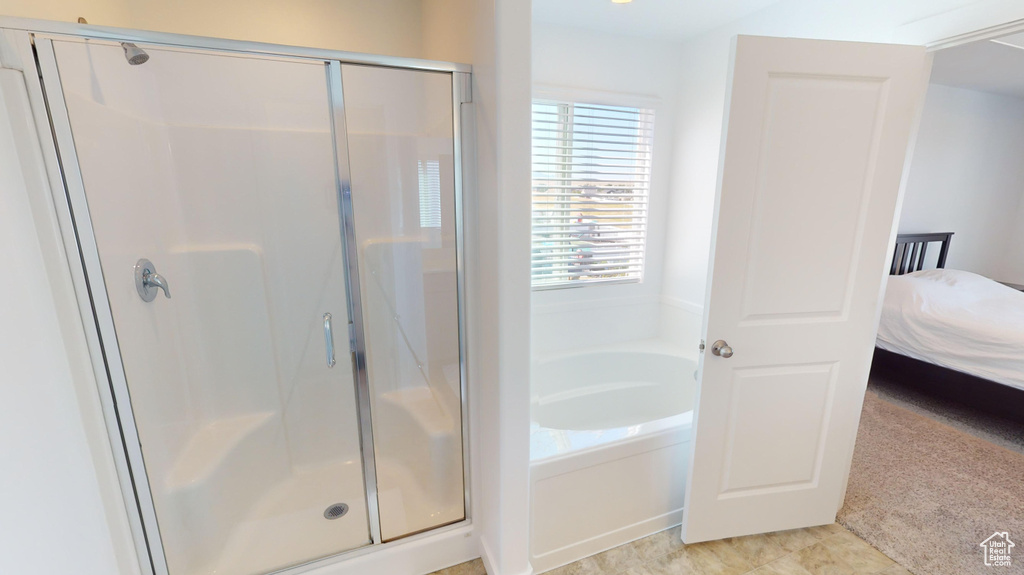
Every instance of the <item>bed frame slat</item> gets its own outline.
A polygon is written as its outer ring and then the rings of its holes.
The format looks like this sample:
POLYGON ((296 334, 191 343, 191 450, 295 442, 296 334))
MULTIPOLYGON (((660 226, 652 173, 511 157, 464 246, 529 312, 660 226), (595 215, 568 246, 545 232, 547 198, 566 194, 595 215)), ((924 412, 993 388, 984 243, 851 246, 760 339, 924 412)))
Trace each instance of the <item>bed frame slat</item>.
POLYGON ((936 266, 939 270, 945 267, 951 238, 954 232, 944 232, 940 233, 898 234, 890 270, 890 275, 902 275, 924 269, 928 243, 940 242, 940 250, 936 266))

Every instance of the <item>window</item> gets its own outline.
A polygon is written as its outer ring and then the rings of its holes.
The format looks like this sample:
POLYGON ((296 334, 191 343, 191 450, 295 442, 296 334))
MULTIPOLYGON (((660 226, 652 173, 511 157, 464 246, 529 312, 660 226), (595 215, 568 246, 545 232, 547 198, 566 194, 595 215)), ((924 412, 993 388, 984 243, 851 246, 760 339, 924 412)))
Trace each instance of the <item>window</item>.
POLYGON ((650 181, 654 110, 631 107, 535 100, 532 109, 532 238, 531 281, 534 289, 574 287, 613 282, 640 282, 643 276, 650 181))

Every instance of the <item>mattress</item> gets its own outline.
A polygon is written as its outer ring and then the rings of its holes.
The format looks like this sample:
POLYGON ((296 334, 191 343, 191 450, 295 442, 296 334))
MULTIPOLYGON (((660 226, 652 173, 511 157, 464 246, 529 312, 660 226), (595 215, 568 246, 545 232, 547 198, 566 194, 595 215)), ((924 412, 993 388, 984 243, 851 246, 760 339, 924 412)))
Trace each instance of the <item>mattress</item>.
POLYGON ((946 269, 921 271, 889 278, 876 342, 879 348, 1024 390, 1024 293, 979 275, 964 271, 946 269))

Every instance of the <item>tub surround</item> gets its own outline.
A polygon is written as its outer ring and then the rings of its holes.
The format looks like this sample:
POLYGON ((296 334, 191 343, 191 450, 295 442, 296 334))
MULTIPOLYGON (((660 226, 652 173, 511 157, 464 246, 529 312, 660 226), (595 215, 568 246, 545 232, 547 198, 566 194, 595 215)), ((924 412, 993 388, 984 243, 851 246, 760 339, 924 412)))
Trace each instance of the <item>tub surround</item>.
POLYGON ((597 447, 614 442, 652 435, 671 429, 691 426, 696 376, 697 354, 667 340, 647 339, 624 343, 591 347, 583 350, 572 350, 534 356, 531 400, 531 462, 597 447))
POLYGON ((690 425, 675 425, 653 433, 640 435, 580 451, 533 462, 530 470, 531 492, 531 561, 536 572, 542 572, 601 552, 681 523, 688 461, 690 425))
MULTIPOLYGON (((593 449, 599 449, 603 446, 615 443, 642 439, 667 432, 677 432, 684 429, 689 430, 692 423, 692 410, 676 415, 635 425, 607 429, 575 430, 554 429, 543 427, 535 422, 531 422, 531 462, 537 462, 560 456, 574 454, 593 449)), ((690 436, 687 432, 685 440, 690 436)))
POLYGON ((549 570, 681 523, 694 400, 696 360, 671 343, 661 340, 643 340, 628 343, 555 353, 536 358, 533 367, 531 442, 531 563, 537 572, 549 570))
POLYGON ((612 343, 581 346, 580 345, 548 352, 539 350, 535 350, 532 357, 534 365, 555 359, 586 353, 635 352, 656 353, 687 358, 696 362, 698 350, 691 346, 682 344, 670 338, 652 336, 622 341, 617 341, 612 343))

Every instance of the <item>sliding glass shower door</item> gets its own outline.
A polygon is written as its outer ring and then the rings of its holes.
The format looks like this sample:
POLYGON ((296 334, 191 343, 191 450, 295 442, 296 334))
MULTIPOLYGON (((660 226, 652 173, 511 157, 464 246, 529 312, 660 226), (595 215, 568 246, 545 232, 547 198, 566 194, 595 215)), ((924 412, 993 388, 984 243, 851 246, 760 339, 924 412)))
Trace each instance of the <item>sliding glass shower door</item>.
POLYGON ((52 44, 59 80, 47 78, 52 115, 64 105, 74 146, 60 146, 65 171, 81 170, 80 185, 69 176, 69 192, 98 316, 108 304, 113 328, 101 332, 114 387, 118 400, 130 397, 130 409, 117 405, 124 429, 136 430, 144 468, 133 466, 134 482, 147 481, 160 537, 165 563, 171 575, 266 573, 371 543, 355 384, 349 349, 346 270, 339 216, 338 174, 332 114, 326 62, 126 45, 100 41, 54 40, 52 44), (105 294, 94 288, 101 273, 105 294))

